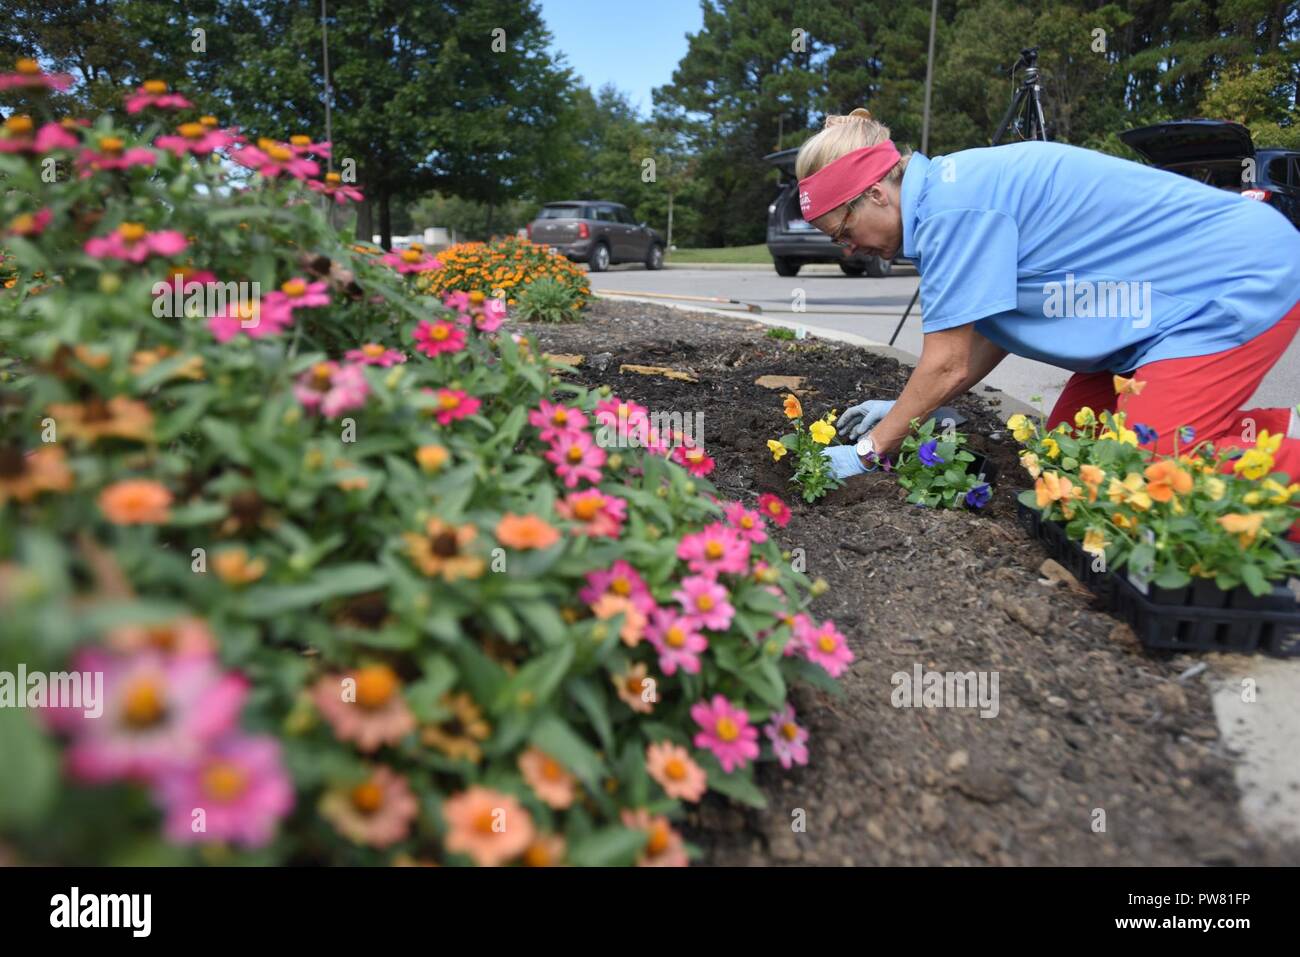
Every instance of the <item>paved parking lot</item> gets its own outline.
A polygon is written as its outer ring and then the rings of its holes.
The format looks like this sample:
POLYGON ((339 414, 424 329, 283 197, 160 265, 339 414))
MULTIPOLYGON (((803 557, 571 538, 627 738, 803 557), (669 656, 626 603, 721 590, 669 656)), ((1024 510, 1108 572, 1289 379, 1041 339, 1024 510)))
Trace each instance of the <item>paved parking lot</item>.
MULTIPOLYGON (((896 266, 894 275, 883 279, 845 277, 836 266, 806 266, 796 278, 779 278, 771 267, 674 267, 651 273, 639 265, 624 265, 591 276, 593 291, 614 290, 732 298, 762 306, 764 317, 791 325, 804 324, 811 330, 835 330, 887 343, 919 281, 913 268, 896 266), (805 311, 795 311, 800 298, 805 311)), ((1041 394, 1045 408, 1051 407, 1069 375, 1065 370, 1011 355, 987 378, 988 383, 1023 401, 1041 394)), ((1290 405, 1300 401, 1300 338, 1266 378, 1252 406, 1290 405)), ((894 346, 916 355, 921 351, 919 312, 914 308, 894 346)), ((713 308, 733 309, 745 315, 740 307, 711 304, 713 308)))

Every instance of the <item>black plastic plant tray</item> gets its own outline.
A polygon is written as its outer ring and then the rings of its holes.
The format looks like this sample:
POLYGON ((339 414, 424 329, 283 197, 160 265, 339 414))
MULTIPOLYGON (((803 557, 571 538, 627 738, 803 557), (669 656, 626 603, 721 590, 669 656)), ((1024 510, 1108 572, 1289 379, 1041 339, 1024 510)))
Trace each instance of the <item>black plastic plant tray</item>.
POLYGON ((1050 555, 1099 596, 1110 611, 1128 623, 1146 648, 1187 651, 1262 652, 1281 657, 1300 657, 1300 611, 1295 596, 1286 585, 1277 584, 1271 593, 1256 597, 1244 585, 1226 592, 1210 580, 1198 580, 1182 588, 1166 589, 1151 585, 1146 595, 1122 573, 1092 571, 1094 556, 1084 551, 1079 543, 1069 539, 1060 523, 1042 520, 1037 511, 1018 503, 1018 519, 1029 534, 1046 546, 1050 555))
POLYGON ((967 464, 967 473, 978 476, 982 475, 984 480, 991 488, 996 485, 999 472, 999 465, 981 453, 970 451, 974 457, 973 461, 967 464))

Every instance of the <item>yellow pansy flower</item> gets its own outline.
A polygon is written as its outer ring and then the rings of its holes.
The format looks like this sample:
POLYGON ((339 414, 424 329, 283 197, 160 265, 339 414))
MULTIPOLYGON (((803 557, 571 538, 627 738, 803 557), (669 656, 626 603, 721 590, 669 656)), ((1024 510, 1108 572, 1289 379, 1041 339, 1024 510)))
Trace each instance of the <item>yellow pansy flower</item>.
POLYGON ((1138 473, 1129 473, 1122 482, 1116 478, 1112 478, 1107 491, 1109 499, 1114 503, 1128 504, 1137 509, 1143 511, 1150 509, 1152 501, 1145 489, 1145 484, 1142 475, 1138 473))
POLYGON ((1261 530, 1264 516, 1259 512, 1246 515, 1232 513, 1219 517, 1217 521, 1227 533, 1236 536, 1239 544, 1244 548, 1252 544, 1261 530))
POLYGON ((1096 419, 1095 414, 1090 407, 1084 406, 1075 413, 1074 420, 1075 426, 1081 428, 1093 424, 1096 419))
POLYGON ((1044 450, 1049 458, 1055 459, 1059 457, 1060 453, 1060 447, 1056 440, 1049 436, 1044 438, 1043 442, 1044 450))
POLYGON ((1275 455, 1279 448, 1283 436, 1280 434, 1271 435, 1267 430, 1262 430, 1259 435, 1254 448, 1271 455, 1275 455))
POLYGON ((1033 422, 1027 416, 1018 413, 1011 416, 1007 422, 1007 426, 1012 430, 1014 438, 1019 442, 1024 442, 1028 440, 1034 435, 1036 430, 1033 422))
POLYGON ((1227 486, 1225 481, 1216 477, 1211 477, 1204 480, 1205 491, 1213 501, 1220 501, 1226 493, 1227 486))
POLYGON ((1233 468, 1234 472, 1250 480, 1257 480, 1271 473, 1274 464, 1274 460, 1271 454, 1258 448, 1253 448, 1245 452, 1234 464, 1233 468))
POLYGON ((1098 528, 1090 528, 1086 531, 1082 546, 1083 550, 1095 555, 1104 554, 1105 548, 1109 543, 1104 533, 1104 531, 1098 528))
POLYGON ((1038 456, 1034 453, 1026 451, 1020 454, 1020 462, 1032 478, 1037 479, 1040 475, 1042 470, 1040 466, 1038 456))
POLYGON ((824 445, 828 444, 831 439, 835 437, 836 431, 829 423, 821 420, 813 423, 809 430, 813 441, 824 445))
POLYGON ((787 453, 787 449, 781 442, 774 440, 767 440, 767 445, 773 456, 774 461, 778 461, 787 453))

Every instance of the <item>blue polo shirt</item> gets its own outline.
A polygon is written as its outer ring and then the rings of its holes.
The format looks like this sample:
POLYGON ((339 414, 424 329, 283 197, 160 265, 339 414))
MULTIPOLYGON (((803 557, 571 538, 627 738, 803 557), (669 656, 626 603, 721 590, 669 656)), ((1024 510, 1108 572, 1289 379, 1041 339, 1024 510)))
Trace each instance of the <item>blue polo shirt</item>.
POLYGON ((1075 371, 1130 372, 1146 362, 1212 354, 1240 345, 1272 326, 1300 300, 1300 233, 1281 213, 1263 203, 1168 172, 1097 152, 1061 144, 1030 141, 930 158, 913 153, 900 187, 904 255, 914 260, 921 276, 922 327, 925 334, 974 322, 978 332, 1012 353, 1075 371))

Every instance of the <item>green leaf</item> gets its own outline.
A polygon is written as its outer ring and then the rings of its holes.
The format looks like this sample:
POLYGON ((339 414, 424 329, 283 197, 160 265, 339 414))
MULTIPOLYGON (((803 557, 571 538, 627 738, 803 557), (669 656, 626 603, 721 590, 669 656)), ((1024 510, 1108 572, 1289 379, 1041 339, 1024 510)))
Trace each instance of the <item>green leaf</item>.
POLYGON ((648 838, 645 832, 621 827, 610 827, 600 829, 574 843, 568 854, 569 862, 577 866, 605 866, 628 865, 635 863, 637 854, 645 848, 648 838))
MULTIPOLYGON (((54 797, 59 780, 59 763, 55 747, 39 729, 33 719, 34 712, 5 707, 0 709, 0 781, 0 829, 18 829, 35 825, 41 820, 54 797)), ((19 694, 26 695, 26 689, 16 689, 19 694)))
POLYGON ((1271 588, 1259 567, 1253 564, 1245 564, 1238 569, 1243 582, 1254 596, 1261 596, 1270 592, 1271 588))
POLYGON ((553 715, 549 715, 539 720, 530 737, 532 743, 556 760, 577 777, 591 790, 597 790, 604 775, 604 764, 596 752, 561 719, 553 715))
POLYGON ((738 770, 730 774, 724 773, 711 755, 701 756, 701 763, 705 766, 708 788, 741 803, 759 809, 767 808, 767 799, 754 783, 747 772, 738 770))
POLYGON ((579 705, 587 716, 598 736, 604 749, 610 752, 614 745, 614 738, 604 695, 591 681, 585 678, 573 678, 566 683, 565 690, 568 696, 579 705))

